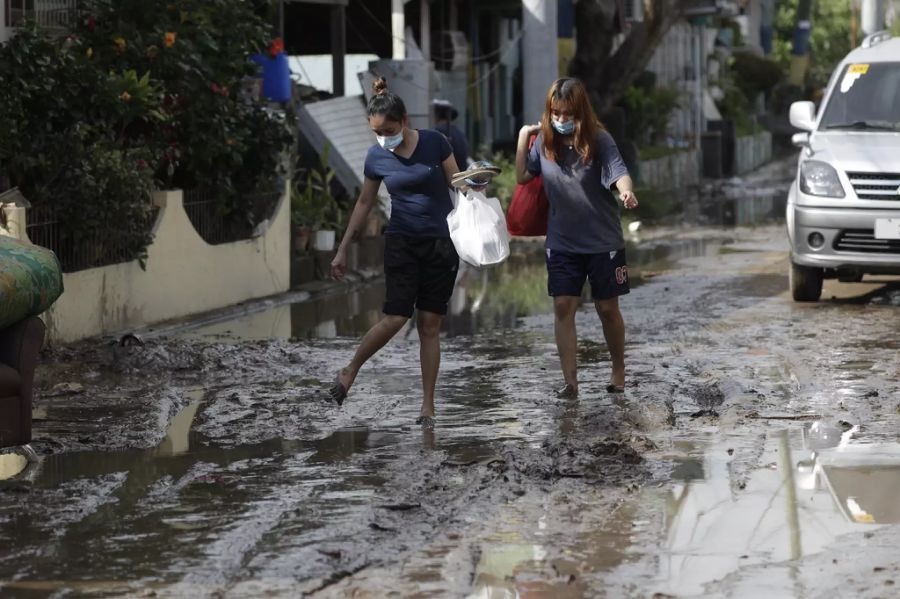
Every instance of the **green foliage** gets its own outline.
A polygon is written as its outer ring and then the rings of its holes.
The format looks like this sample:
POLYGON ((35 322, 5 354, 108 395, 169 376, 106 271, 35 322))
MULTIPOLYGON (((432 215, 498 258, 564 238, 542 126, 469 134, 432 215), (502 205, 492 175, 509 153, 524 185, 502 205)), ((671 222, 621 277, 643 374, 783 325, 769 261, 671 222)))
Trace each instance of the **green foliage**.
POLYGON ((134 132, 154 127, 159 121, 160 91, 146 76, 138 77, 135 71, 117 73, 98 69, 89 61, 78 41, 72 38, 59 40, 51 39, 31 28, 21 32, 0 50, 0 169, 35 205, 52 204, 59 219, 60 243, 64 246, 85 239, 102 239, 106 246, 121 248, 140 259, 150 239, 147 224, 153 180, 152 157, 144 136, 134 132))
POLYGON ((784 71, 778 63, 771 59, 748 52, 736 52, 726 61, 718 84, 724 96, 716 102, 723 118, 734 121, 738 136, 755 133, 756 128, 754 116, 757 98, 762 94, 769 97, 784 77, 784 71))
MULTIPOLYGON (((812 26, 810 38, 810 66, 807 76, 807 81, 810 86, 820 88, 825 86, 831 73, 838 63, 851 49, 850 45, 851 0, 828 0, 814 2, 811 17, 812 26)), ((773 52, 776 61, 786 69, 790 67, 793 34, 798 0, 781 0, 777 3, 775 19, 775 36, 773 52)))
POLYGON ((0 49, 0 170, 36 204, 51 204, 68 217, 60 222, 62 237, 74 239, 80 235, 134 237, 145 247, 150 240, 146 228, 147 195, 152 188, 170 187, 215 189, 221 213, 242 223, 262 218, 250 192, 275 187, 285 150, 291 142, 289 117, 277 117, 251 97, 248 86, 258 69, 249 56, 265 52, 271 40, 270 26, 258 15, 269 2, 230 0, 181 0, 177 3, 147 2, 143 0, 96 0, 73 26, 71 36, 52 38, 34 28, 22 30, 0 49))
POLYGON ((772 59, 749 52, 735 52, 728 61, 728 71, 733 74, 735 83, 745 96, 752 101, 760 94, 768 95, 783 78, 785 73, 781 66, 772 59))
POLYGON ((293 226, 308 227, 314 230, 339 230, 342 225, 342 211, 339 203, 332 192, 335 173, 329 163, 330 147, 326 146, 325 150, 320 156, 318 165, 306 171, 306 177, 294 182, 291 193, 291 215, 293 226))
POLYGON ((488 159, 501 169, 501 173, 493 178, 487 194, 493 197, 497 197, 504 211, 508 210, 516 186, 515 155, 511 156, 501 152, 498 152, 488 159))
POLYGON ((627 115, 626 126, 626 136, 640 145, 647 145, 661 142, 665 137, 669 122, 673 113, 680 105, 680 92, 674 88, 656 87, 649 89, 637 86, 631 86, 625 92, 622 103, 627 115))

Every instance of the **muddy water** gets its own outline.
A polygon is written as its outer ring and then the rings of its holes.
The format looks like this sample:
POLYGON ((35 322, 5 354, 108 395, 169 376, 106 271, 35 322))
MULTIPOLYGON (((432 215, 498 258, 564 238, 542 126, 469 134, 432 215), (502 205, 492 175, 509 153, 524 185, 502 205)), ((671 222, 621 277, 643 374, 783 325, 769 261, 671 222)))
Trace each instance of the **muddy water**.
POLYGON ((609 365, 596 316, 588 304, 578 313, 581 398, 573 402, 554 398, 559 379, 551 315, 529 303, 531 285, 544 292, 539 250, 470 284, 462 311, 469 323, 447 333, 438 392, 438 427, 426 432, 413 424, 419 402, 416 334, 401 335, 367 367, 341 410, 325 402, 321 389, 356 346, 355 336, 317 331, 318 321, 275 336, 231 325, 222 330, 148 341, 145 347, 90 346, 55 352, 41 376, 36 429, 40 462, 0 484, 0 594, 11 596, 347 596, 650 596, 816 597, 852 581, 852 596, 880 596, 899 573, 894 496, 897 490, 900 365, 893 350, 900 339, 896 307, 882 301, 896 291, 896 284, 848 287, 844 298, 800 307, 787 299, 784 248, 780 228, 682 235, 668 242, 644 241, 633 256, 646 255, 643 282, 622 302, 629 332, 630 388, 623 399, 603 392, 609 365))
MULTIPOLYGON (((517 246, 508 261, 496 267, 478 268, 462 263, 443 327, 444 332, 449 338, 512 329, 518 326, 521 318, 552 313, 552 300, 547 296, 545 262, 542 244, 535 242, 517 246)), ((361 336, 380 319, 385 294, 383 279, 362 287, 347 286, 348 292, 339 288, 293 304, 285 304, 230 320, 188 330, 183 334, 189 338, 252 339, 325 339, 361 336)), ((644 241, 637 237, 628 243, 627 251, 632 287, 642 284, 646 277, 670 268, 679 260, 714 255, 731 241, 729 233, 724 232, 710 237, 683 239, 662 238, 644 241)), ((413 322, 403 334, 408 336, 413 333, 413 322)), ((589 300, 589 288, 585 288, 585 299, 589 300)))

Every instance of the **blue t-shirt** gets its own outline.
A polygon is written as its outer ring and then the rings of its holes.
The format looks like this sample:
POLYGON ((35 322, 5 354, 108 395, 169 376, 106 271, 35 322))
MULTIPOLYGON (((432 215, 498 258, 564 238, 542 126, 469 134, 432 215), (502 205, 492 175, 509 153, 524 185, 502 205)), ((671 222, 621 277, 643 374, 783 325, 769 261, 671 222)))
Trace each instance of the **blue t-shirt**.
POLYGON ((593 160, 585 165, 575 149, 564 146, 557 161, 551 161, 544 155, 541 134, 537 137, 529 153, 526 168, 532 175, 541 175, 545 192, 550 205, 546 243, 547 249, 578 254, 594 254, 622 250, 625 245, 621 225, 619 204, 610 190, 619 179, 629 174, 615 143, 607 132, 602 131, 595 143, 593 160))
POLYGON ((369 149, 365 162, 364 174, 366 178, 378 181, 383 181, 391 198, 391 217, 384 234, 389 235, 404 235, 416 237, 450 237, 446 217, 453 208, 449 187, 441 164, 453 153, 450 144, 442 134, 432 130, 418 130, 419 138, 411 157, 404 158, 376 144, 369 149))

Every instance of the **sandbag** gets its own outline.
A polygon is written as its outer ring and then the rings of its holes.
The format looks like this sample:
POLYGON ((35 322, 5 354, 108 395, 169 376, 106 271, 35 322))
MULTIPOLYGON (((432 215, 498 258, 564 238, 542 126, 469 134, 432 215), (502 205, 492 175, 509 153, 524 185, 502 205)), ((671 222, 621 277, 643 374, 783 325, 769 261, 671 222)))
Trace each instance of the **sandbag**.
POLYGON ((39 315, 52 305, 63 292, 62 269, 56 256, 51 250, 25 242, 12 237, 0 235, 0 329, 5 328, 27 317, 39 315))
POLYGON ((485 266, 500 263, 509 256, 509 237, 502 208, 497 198, 487 198, 482 192, 470 190, 468 192, 458 191, 454 208, 447 217, 449 233, 460 259, 474 266, 485 266))

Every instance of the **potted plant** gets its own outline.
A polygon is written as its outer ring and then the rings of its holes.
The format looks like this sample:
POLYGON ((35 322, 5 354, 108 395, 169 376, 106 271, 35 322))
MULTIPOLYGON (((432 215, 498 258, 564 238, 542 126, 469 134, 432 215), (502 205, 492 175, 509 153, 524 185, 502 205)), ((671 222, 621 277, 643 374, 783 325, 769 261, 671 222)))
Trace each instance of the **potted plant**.
POLYGON ((328 165, 329 148, 327 146, 320 158, 320 164, 306 172, 306 177, 293 184, 291 198, 291 212, 295 235, 295 241, 298 249, 305 250, 309 243, 314 250, 329 251, 334 248, 336 233, 341 221, 341 212, 339 204, 332 192, 332 185, 335 175, 334 171, 328 165))

